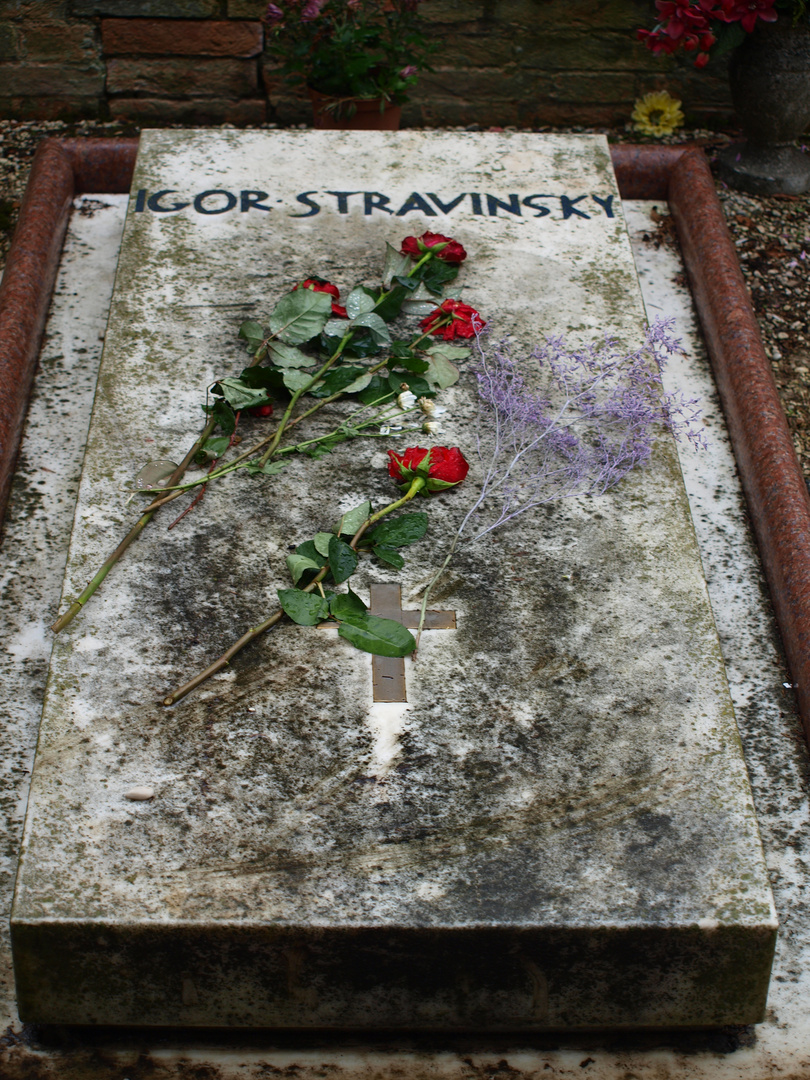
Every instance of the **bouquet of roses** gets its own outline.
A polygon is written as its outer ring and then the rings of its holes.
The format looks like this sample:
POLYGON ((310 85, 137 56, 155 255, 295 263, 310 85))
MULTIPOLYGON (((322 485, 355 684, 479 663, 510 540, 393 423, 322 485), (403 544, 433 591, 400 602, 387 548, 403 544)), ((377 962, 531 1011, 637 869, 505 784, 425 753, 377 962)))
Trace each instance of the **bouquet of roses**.
POLYGON ((791 17, 795 23, 808 18, 807 0, 656 0, 655 6, 661 18, 652 31, 641 29, 637 31, 638 38, 655 54, 672 54, 680 49, 695 53, 695 67, 704 68, 712 55, 721 55, 737 47, 760 22, 771 23, 781 17, 791 17))
POLYGON ((296 284, 273 308, 266 326, 250 319, 241 326, 239 335, 246 345, 250 362, 239 374, 223 376, 210 385, 204 409, 208 418, 201 433, 178 466, 171 462, 149 463, 136 480, 138 491, 152 498, 141 517, 65 613, 52 626, 57 633, 77 615, 127 549, 164 505, 191 493, 192 501, 173 526, 199 502, 207 487, 236 472, 267 478, 281 471, 293 453, 319 458, 353 437, 386 438, 393 428, 431 432, 437 429, 435 396, 460 378, 456 363, 470 355, 464 342, 486 325, 474 308, 460 301, 453 283, 466 256, 463 246, 451 238, 428 232, 420 237, 406 237, 398 250, 387 243, 381 284, 354 286, 341 306, 339 287, 314 275, 296 284), (239 444, 245 426, 274 416, 274 410, 282 412, 272 430, 244 451, 239 444), (425 310, 424 297, 432 298, 417 333, 404 337, 392 336, 391 325, 402 326, 400 316, 425 310), (333 426, 307 436, 298 426, 335 403, 333 426), (195 464, 203 469, 193 480, 184 475, 195 464))

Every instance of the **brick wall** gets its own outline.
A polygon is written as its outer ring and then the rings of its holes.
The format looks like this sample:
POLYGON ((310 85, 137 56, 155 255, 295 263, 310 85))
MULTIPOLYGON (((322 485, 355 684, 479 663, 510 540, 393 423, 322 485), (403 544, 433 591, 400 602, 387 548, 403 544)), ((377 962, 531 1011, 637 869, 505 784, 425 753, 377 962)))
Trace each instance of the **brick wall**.
MULTIPOLYGON (((16 119, 118 119, 145 126, 167 123, 301 124, 311 118, 308 102, 286 90, 271 59, 263 54, 262 0, 0 0, 0 117, 16 119)), ((723 62, 715 62, 699 73, 686 61, 657 60, 633 40, 635 27, 650 24, 652 0, 423 0, 422 15, 444 46, 434 61, 435 72, 424 74, 403 116, 404 125, 522 125, 615 124, 627 121, 635 97, 650 89, 665 88, 682 99, 689 120, 706 125, 727 120, 730 109, 723 62)))

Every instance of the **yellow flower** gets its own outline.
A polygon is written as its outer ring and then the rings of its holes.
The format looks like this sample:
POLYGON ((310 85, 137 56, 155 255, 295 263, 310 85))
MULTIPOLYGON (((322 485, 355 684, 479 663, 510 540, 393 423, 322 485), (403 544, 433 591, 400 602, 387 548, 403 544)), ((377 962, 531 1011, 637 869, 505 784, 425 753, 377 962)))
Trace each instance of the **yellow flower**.
POLYGON ((659 137, 670 134, 684 123, 684 115, 681 110, 681 101, 672 97, 665 91, 653 91, 647 93, 636 101, 631 117, 635 130, 647 135, 659 137))

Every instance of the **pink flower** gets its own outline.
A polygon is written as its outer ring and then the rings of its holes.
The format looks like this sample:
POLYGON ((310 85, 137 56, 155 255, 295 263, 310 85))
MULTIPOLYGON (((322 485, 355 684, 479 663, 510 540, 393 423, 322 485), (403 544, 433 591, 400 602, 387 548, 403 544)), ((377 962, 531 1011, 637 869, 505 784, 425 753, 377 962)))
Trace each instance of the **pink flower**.
POLYGON ((284 12, 274 3, 269 3, 264 16, 264 21, 271 27, 284 20, 284 12))
POLYGON ((773 9, 775 0, 735 0, 731 3, 720 1, 723 9, 722 14, 718 12, 716 16, 727 23, 739 21, 747 33, 752 32, 758 19, 767 22, 775 22, 779 13, 773 9))
POLYGON ((301 21, 313 21, 321 15, 321 10, 327 0, 308 0, 301 13, 301 21))
POLYGON ((418 70, 415 65, 408 65, 399 71, 399 76, 402 78, 408 78, 416 74, 418 70))

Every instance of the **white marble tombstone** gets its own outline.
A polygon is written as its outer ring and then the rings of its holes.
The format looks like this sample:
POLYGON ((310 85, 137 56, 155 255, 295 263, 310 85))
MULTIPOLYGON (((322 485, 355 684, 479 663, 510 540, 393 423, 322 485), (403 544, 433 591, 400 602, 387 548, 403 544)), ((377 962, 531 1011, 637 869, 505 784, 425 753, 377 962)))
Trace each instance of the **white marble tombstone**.
MULTIPOLYGON (((159 700, 273 610, 288 551, 367 496, 380 506, 394 495, 379 440, 354 441, 318 462, 302 457, 273 479, 230 478, 170 532, 171 514, 152 523, 80 616, 55 641, 12 920, 15 967, 22 1019, 52 1023, 427 1029, 524 1029, 756 1023, 764 1011, 776 925, 743 759, 674 447, 662 437, 651 464, 602 498, 569 501, 528 516, 456 560, 432 601, 445 621, 425 633, 416 663, 404 661, 404 702, 373 701, 372 659, 323 629, 281 625, 250 647, 223 673, 170 711, 159 700), (137 785, 154 790, 146 802, 124 798, 137 785)), ((181 457, 198 431, 205 385, 245 363, 236 332, 244 318, 264 319, 290 284, 316 273, 342 287, 380 279, 383 245, 429 229, 458 237, 470 253, 458 281, 494 331, 529 346, 553 332, 588 341, 607 331, 637 343, 645 316, 606 144, 602 138, 516 134, 163 131, 143 134, 118 271, 63 597, 69 603, 138 514, 121 491, 148 460, 181 457)), ((410 610, 467 502, 462 488, 430 501, 431 531, 397 572, 366 560, 354 581, 361 595, 410 610)), ((440 442, 473 450, 474 384, 468 372, 443 396, 451 414, 440 442)), ((393 436, 395 450, 421 440, 393 436)))

